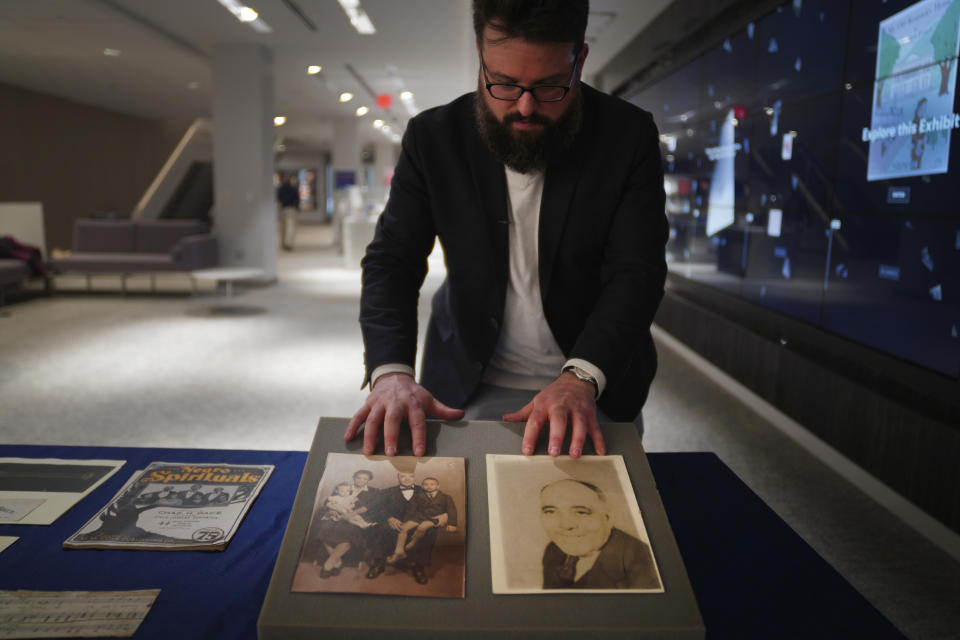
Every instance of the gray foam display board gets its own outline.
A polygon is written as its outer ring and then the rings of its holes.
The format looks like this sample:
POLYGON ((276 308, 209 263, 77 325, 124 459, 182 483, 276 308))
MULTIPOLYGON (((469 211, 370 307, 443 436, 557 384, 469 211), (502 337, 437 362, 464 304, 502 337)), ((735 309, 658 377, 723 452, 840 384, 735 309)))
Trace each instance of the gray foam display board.
MULTIPOLYGON (((362 437, 346 444, 342 437, 348 421, 339 417, 320 419, 257 625, 260 640, 330 637, 412 639, 455 637, 468 640, 506 632, 510 637, 593 638, 704 638, 705 629, 689 581, 634 425, 627 423, 602 424, 608 452, 622 455, 635 490, 665 588, 662 594, 578 594, 494 595, 491 589, 489 523, 485 454, 520 454, 523 423, 428 421, 427 455, 466 457, 467 492, 466 575, 465 598, 459 599, 353 594, 290 592, 292 581, 311 516, 317 489, 328 452, 361 453, 362 437)), ((404 456, 411 452, 409 431, 402 432, 399 451, 404 456)), ((545 454, 545 438, 541 438, 537 454, 545 454)), ((584 454, 594 453, 587 443, 584 454)))

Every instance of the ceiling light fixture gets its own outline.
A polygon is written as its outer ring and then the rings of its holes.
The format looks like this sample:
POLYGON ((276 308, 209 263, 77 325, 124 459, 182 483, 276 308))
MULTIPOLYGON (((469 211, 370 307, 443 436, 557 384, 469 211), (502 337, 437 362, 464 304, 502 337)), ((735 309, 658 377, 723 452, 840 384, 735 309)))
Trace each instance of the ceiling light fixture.
POLYGON ((200 85, 201 84, 197 81, 192 81, 188 83, 188 89, 193 90, 199 89, 200 85))
POLYGON ((369 108, 365 106, 361 106, 357 108, 355 113, 357 117, 361 117, 365 115, 369 112, 369 108))
POLYGON ((348 102, 352 100, 354 96, 352 93, 348 92, 342 92, 339 97, 339 102, 344 103, 348 102))
POLYGON ((379 129, 383 127, 385 123, 382 119, 375 119, 373 123, 373 127, 379 129))
POLYGON ((247 24, 256 31, 260 33, 270 33, 274 30, 264 22, 259 16, 258 12, 250 7, 241 4, 235 0, 219 0, 217 1, 241 22, 247 24))
POLYGON ((420 111, 417 107, 414 101, 414 96, 412 92, 406 90, 400 93, 400 99, 408 113, 411 117, 417 115, 420 111))
POLYGON ((310 65, 307 69, 307 73, 311 75, 313 75, 317 74, 322 70, 322 66, 320 65, 310 65))
POLYGON ((110 48, 106 48, 102 51, 104 55, 110 57, 116 57, 121 55, 121 51, 118 49, 110 48))
POLYGON ((273 120, 275 126, 280 126, 284 125, 287 119, 285 116, 275 116, 273 120))
POLYGON ((337 0, 345 12, 356 31, 361 34, 368 35, 376 33, 376 29, 369 17, 360 5, 359 0, 337 0))

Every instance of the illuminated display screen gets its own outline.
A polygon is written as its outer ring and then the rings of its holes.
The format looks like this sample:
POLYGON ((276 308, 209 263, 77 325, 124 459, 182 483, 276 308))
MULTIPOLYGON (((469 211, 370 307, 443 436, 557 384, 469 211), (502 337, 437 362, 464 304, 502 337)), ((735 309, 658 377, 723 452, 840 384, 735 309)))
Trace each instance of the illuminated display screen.
POLYGON ((951 131, 960 127, 960 116, 953 112, 957 70, 958 32, 960 25, 960 3, 953 0, 922 0, 880 22, 876 43, 877 51, 870 126, 862 128, 861 141, 869 142, 867 181, 948 173, 951 131))
POLYGON ((946 375, 960 378, 960 178, 956 95, 960 24, 960 0, 794 0, 730 35, 713 49, 626 99, 652 112, 660 130, 671 233, 667 259, 672 271, 946 375))

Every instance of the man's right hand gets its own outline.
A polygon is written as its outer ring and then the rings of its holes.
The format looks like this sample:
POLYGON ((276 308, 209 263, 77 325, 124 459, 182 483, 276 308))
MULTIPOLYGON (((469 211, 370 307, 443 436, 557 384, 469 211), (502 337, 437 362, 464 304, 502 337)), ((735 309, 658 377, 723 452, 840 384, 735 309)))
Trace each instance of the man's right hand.
POLYGON ((411 376, 404 373, 389 373, 379 377, 363 406, 352 418, 344 435, 344 440, 351 441, 363 425, 364 428, 363 454, 371 456, 375 452, 378 433, 383 425, 384 453, 389 456, 397 454, 397 442, 401 424, 405 418, 411 431, 414 455, 421 456, 425 454, 426 440, 426 414, 445 420, 456 420, 463 417, 464 411, 451 408, 437 400, 411 376))
POLYGON ((389 527, 395 531, 399 531, 402 525, 402 521, 394 517, 390 517, 387 521, 389 527))

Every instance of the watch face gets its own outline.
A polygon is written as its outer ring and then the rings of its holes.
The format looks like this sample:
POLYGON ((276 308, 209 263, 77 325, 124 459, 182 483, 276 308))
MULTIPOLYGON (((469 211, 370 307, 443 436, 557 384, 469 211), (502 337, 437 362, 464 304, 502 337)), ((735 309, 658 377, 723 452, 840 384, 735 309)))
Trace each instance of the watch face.
POLYGON ((579 380, 589 382, 598 390, 599 386, 598 382, 595 377, 594 377, 584 370, 575 366, 570 366, 562 370, 564 371, 568 371, 573 373, 579 380))

